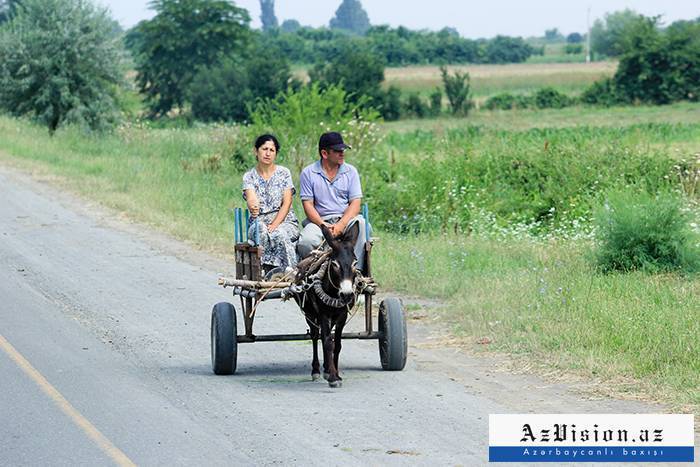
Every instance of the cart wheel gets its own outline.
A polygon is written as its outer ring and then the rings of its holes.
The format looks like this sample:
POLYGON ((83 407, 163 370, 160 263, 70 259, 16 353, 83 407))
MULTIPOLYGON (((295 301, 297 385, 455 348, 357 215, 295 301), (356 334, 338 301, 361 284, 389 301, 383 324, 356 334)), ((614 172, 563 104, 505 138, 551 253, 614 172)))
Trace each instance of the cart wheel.
POLYGON ((213 372, 218 375, 229 375, 235 373, 236 369, 237 351, 237 328, 235 307, 231 304, 226 302, 220 302, 213 306, 211 324, 211 355, 213 372))
POLYGON ((379 349, 382 368, 385 370, 395 371, 404 369, 407 357, 407 335, 405 318, 401 303, 397 298, 387 298, 381 302, 379 312, 379 349))

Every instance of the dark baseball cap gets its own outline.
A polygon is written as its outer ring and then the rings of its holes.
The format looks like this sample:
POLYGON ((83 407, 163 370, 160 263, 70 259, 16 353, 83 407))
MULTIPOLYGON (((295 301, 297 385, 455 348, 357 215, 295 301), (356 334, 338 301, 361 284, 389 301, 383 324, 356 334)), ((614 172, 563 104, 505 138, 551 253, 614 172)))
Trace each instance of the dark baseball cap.
POLYGON ((351 146, 345 144, 342 137, 340 133, 336 132, 328 132, 323 134, 322 134, 319 140, 319 151, 323 149, 332 149, 337 151, 341 151, 347 149, 351 149, 351 146))

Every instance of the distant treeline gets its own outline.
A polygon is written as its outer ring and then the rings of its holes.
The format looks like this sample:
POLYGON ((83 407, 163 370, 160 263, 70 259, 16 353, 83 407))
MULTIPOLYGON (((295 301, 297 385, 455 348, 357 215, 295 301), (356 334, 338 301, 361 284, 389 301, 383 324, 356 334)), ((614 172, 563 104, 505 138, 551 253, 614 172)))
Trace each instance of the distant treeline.
POLYGON ((281 51, 289 61, 299 63, 317 63, 337 56, 340 51, 346 48, 349 42, 361 49, 368 50, 381 57, 387 66, 398 66, 420 64, 428 64, 485 63, 494 64, 523 62, 539 51, 519 37, 498 36, 494 38, 473 40, 461 37, 454 29, 446 28, 439 31, 413 30, 403 27, 373 26, 362 36, 352 35, 341 30, 303 27, 289 33, 279 29, 266 31, 263 37, 264 43, 268 46, 281 51))

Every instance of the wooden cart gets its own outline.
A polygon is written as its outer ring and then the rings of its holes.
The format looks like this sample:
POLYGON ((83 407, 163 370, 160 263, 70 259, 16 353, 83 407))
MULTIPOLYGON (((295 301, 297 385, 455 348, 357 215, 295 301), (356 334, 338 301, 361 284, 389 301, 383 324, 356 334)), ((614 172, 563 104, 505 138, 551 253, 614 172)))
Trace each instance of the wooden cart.
MULTIPOLYGON (((232 288, 233 295, 240 297, 240 307, 243 320, 243 332, 239 334, 237 313, 233 304, 226 302, 217 303, 213 308, 211 322, 211 354, 213 373, 226 375, 235 373, 238 349, 238 344, 268 341, 288 341, 311 340, 310 330, 303 334, 256 335, 253 331, 256 305, 262 301, 274 299, 287 300, 307 291, 303 283, 278 280, 264 280, 264 273, 261 261, 263 249, 254 242, 244 240, 244 236, 240 227, 243 223, 242 211, 236 211, 236 236, 235 251, 236 273, 235 278, 219 277, 219 285, 232 288)), ((384 370, 403 370, 407 355, 407 336, 404 310, 400 301, 396 298, 386 298, 380 303, 376 330, 373 321, 372 305, 377 286, 371 275, 371 252, 375 241, 367 236, 368 240, 365 246, 361 293, 364 297, 364 331, 347 333, 342 333, 342 339, 378 339, 381 365, 384 370)), ((367 219, 367 209, 365 205, 363 213, 367 219)))

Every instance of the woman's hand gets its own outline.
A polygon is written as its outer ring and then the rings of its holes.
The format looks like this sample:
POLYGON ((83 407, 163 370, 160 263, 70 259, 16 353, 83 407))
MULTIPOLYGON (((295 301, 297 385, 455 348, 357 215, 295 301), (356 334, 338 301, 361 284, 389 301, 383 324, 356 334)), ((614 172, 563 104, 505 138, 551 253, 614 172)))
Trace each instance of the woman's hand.
POLYGON ((252 217, 257 217, 260 211, 260 207, 259 201, 254 189, 246 189, 246 198, 248 209, 252 217))
POLYGON ((279 227, 279 224, 274 222, 267 225, 268 232, 271 233, 279 227))

